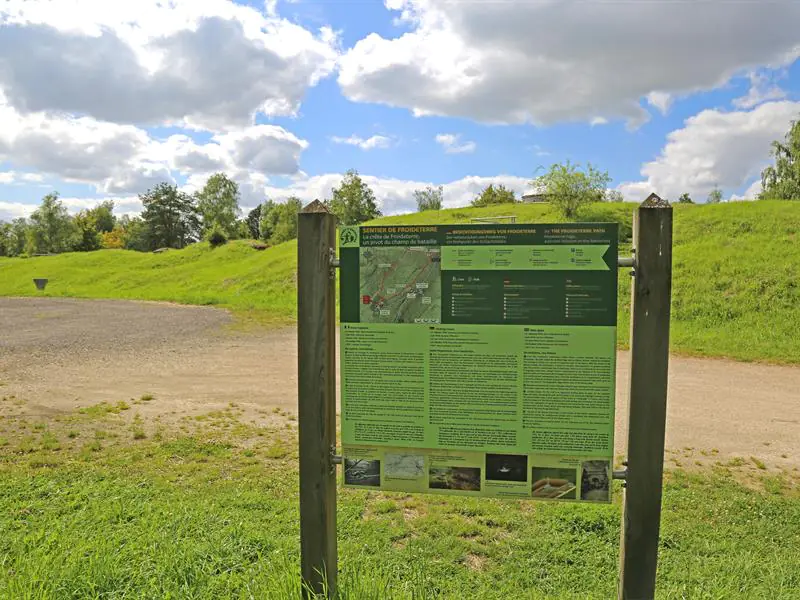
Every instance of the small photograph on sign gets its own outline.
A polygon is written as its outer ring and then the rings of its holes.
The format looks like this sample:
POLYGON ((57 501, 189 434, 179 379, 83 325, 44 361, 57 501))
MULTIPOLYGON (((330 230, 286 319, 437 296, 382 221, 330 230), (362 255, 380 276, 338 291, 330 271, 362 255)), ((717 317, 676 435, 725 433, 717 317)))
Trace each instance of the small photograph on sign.
POLYGON ((581 499, 589 501, 600 501, 605 502, 609 501, 610 493, 610 465, 609 461, 599 460, 592 460, 582 462, 581 487, 581 499))
POLYGON ((541 467, 534 466, 532 470, 532 496, 536 498, 561 499, 576 499, 576 469, 541 467))
POLYGON ((506 481, 523 482, 527 481, 527 463, 528 459, 527 455, 486 454, 486 479, 493 481, 506 481))
POLYGON ((424 455, 416 454, 403 454, 387 453, 384 455, 385 465, 385 477, 390 478, 414 480, 421 478, 424 473, 424 455))
POLYGON ((429 472, 429 487, 432 489, 445 489, 467 491, 480 491, 481 487, 481 469, 472 467, 444 467, 442 468, 431 468, 429 472))
POLYGON ((349 459, 345 459, 345 465, 344 476, 346 485, 353 485, 375 487, 380 487, 380 460, 349 459))

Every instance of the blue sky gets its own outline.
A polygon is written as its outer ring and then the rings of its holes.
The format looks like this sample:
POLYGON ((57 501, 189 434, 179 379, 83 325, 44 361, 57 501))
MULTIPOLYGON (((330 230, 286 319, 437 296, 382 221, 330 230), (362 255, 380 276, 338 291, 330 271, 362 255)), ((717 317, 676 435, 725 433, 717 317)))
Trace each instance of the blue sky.
POLYGON ((453 3, 442 0, 232 2, 228 0, 177 0, 171 8, 146 0, 133 7, 102 0, 7 0, 0 8, 0 220, 29 214, 44 194, 57 189, 72 212, 113 197, 121 213, 138 211, 137 195, 163 179, 193 191, 214 171, 225 171, 241 184, 243 207, 250 208, 267 198, 324 197, 347 169, 356 168, 375 191, 385 213, 411 210, 413 189, 431 184, 444 186, 446 206, 464 205, 487 183, 503 183, 522 193, 538 169, 566 160, 607 169, 615 187, 633 202, 653 191, 672 199, 684 191, 701 201, 718 185, 729 200, 758 193, 758 174, 769 159, 769 141, 781 137, 800 113, 800 4, 787 0, 762 5, 724 0, 713 3, 659 2, 638 4, 564 0, 453 3))

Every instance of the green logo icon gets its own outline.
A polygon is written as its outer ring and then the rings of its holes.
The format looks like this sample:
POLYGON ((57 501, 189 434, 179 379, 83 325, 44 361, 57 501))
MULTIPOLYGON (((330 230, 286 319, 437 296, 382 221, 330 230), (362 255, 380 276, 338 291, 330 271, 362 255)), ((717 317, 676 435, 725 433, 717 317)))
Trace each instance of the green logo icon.
POLYGON ((359 237, 357 228, 351 227, 343 228, 340 233, 340 246, 346 247, 347 246, 353 246, 358 245, 359 237))

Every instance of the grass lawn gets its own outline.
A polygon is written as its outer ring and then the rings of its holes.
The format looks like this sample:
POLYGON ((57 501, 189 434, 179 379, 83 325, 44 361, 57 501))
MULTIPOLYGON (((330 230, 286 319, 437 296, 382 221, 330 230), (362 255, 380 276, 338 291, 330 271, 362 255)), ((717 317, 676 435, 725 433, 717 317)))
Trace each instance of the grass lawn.
MULTIPOLYGON (((800 228, 800 202, 740 202, 706 206, 679 205, 675 206, 673 312, 671 343, 673 351, 688 354, 800 364, 800 228)), ((262 251, 253 250, 248 242, 238 241, 212 251, 205 243, 158 255, 121 251, 103 251, 24 259, 0 259, 0 295, 39 295, 31 280, 37 276, 51 279, 44 295, 174 301, 179 303, 215 305, 231 309, 243 320, 271 324, 289 324, 296 318, 296 242, 290 242, 262 251)), ((479 216, 515 214, 518 223, 558 221, 558 217, 548 205, 506 205, 476 209, 466 208, 381 218, 380 223, 462 223, 479 216)), ((633 204, 596 204, 584 209, 583 220, 621 222, 623 253, 628 251, 633 204)), ((619 342, 624 347, 628 340, 630 280, 622 269, 619 286, 619 342)))
MULTIPOLYGON (((291 415, 264 413, 256 425, 236 407, 170 423, 156 419, 148 423, 136 416, 138 401, 93 406, 46 422, 17 414, 13 399, 3 399, 0 447, 0 599, 137 598, 297 598, 299 594, 299 540, 297 494, 296 425, 291 415)), ((509 598, 613 598, 617 579, 621 489, 617 485, 615 503, 601 506, 443 497, 339 490, 338 520, 341 597, 346 599, 509 598)), ((693 473, 673 469, 666 476, 657 598, 701 598, 797 599, 800 586, 800 474, 797 470, 778 472, 754 459, 716 461, 712 457, 693 473)), ((685 452, 687 461, 711 456, 685 452)))

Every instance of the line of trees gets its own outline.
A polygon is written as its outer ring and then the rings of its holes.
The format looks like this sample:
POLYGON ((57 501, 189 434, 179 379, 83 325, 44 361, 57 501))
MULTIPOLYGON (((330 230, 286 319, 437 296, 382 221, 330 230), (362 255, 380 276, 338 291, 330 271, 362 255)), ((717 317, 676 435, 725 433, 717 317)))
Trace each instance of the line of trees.
POLYGON ((81 210, 72 217, 56 192, 45 195, 41 204, 28 219, 18 218, 9 223, 0 222, 0 256, 29 255, 122 248, 141 251, 149 251, 164 247, 181 248, 200 239, 208 239, 216 232, 222 232, 224 238, 247 237, 248 228, 240 218, 238 185, 221 172, 210 177, 203 189, 191 196, 172 184, 160 183, 138 196, 144 209, 139 216, 132 217, 125 215, 118 217, 113 213, 114 201, 105 201, 90 209, 81 210))
MULTIPOLYGON (((601 201, 622 201, 622 196, 618 191, 606 189, 611 179, 607 172, 600 171, 590 164, 585 168, 569 162, 553 164, 547 172, 533 179, 530 184, 567 218, 575 218, 581 206, 589 203, 601 201)), ((493 205, 512 204, 518 202, 515 192, 504 185, 492 183, 483 188, 469 204, 473 207, 483 207, 493 205)), ((414 194, 418 211, 435 210, 441 209, 443 202, 443 190, 441 186, 437 188, 429 187, 422 190, 415 190, 414 194)))
MULTIPOLYGON (((163 248, 181 248, 201 240, 208 240, 214 247, 232 239, 258 239, 273 245, 297 238, 297 216, 302 207, 301 199, 293 196, 281 203, 268 199, 242 218, 239 186, 222 172, 211 176, 201 190, 191 195, 181 191, 175 184, 159 183, 139 196, 143 209, 139 216, 115 216, 113 201, 106 201, 71 216, 56 192, 48 194, 30 217, 0 223, 0 256, 18 256, 104 249, 126 249, 140 251, 151 251, 163 248)), ((332 190, 326 204, 342 224, 355 224, 381 216, 374 193, 355 171, 348 171, 340 185, 332 190)))

